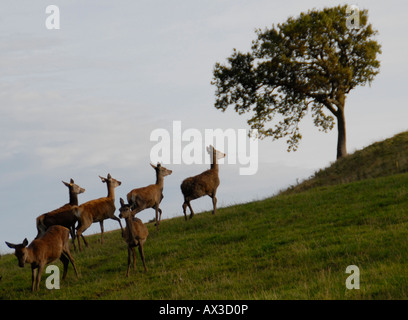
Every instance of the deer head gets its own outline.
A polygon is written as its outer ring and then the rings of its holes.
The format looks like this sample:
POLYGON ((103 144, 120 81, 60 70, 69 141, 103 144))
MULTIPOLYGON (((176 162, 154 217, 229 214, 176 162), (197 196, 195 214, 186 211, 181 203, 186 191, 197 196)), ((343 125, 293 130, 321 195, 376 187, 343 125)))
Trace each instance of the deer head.
POLYGON ((25 238, 22 244, 14 244, 6 242, 5 242, 8 247, 14 249, 15 249, 15 253, 14 253, 18 260, 18 263, 19 267, 24 267, 25 261, 26 263, 28 253, 27 248, 26 248, 28 244, 28 240, 25 238))
POLYGON ((121 197, 120 199, 121 208, 120 206, 119 210, 120 214, 119 213, 119 218, 123 218, 126 219, 130 217, 133 217, 131 206, 127 204, 126 205, 124 201, 121 197))
POLYGON ((111 176, 108 172, 107 178, 105 178, 101 176, 99 176, 103 183, 106 183, 114 188, 115 188, 121 185, 121 182, 111 177, 111 176))
POLYGON ((154 170, 155 168, 155 170, 157 174, 162 176, 162 177, 173 174, 172 173, 172 170, 167 169, 164 167, 159 163, 157 163, 157 166, 150 164, 151 165, 154 170))
POLYGON ((207 147, 207 151, 211 157, 212 156, 215 154, 216 158, 216 159, 220 159, 226 157, 226 154, 221 152, 217 150, 211 145, 207 147))
POLYGON ((83 188, 82 188, 76 184, 75 184, 73 179, 71 178, 69 183, 62 181, 64 185, 68 187, 73 193, 78 194, 84 193, 86 190, 83 188))

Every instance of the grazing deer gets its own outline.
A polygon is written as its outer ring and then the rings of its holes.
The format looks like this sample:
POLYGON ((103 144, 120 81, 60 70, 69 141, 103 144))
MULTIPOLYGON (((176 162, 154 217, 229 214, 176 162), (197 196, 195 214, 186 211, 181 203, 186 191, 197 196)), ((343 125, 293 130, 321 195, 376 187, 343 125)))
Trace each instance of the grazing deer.
POLYGON ((32 241, 30 245, 27 248, 28 240, 25 238, 22 244, 13 244, 6 242, 8 247, 15 249, 15 256, 17 257, 19 266, 24 267, 25 263, 31 264, 32 274, 32 291, 38 291, 42 273, 45 266, 59 258, 62 261, 64 269, 63 274, 63 279, 65 279, 70 261, 73 266, 77 277, 79 276, 72 256, 69 249, 69 229, 59 225, 55 225, 48 228, 46 232, 39 238, 32 241), (37 270, 37 276, 35 274, 37 270))
POLYGON ((128 202, 131 206, 134 213, 135 214, 147 208, 151 208, 155 209, 156 228, 158 231, 159 224, 161 220, 162 211, 159 206, 164 196, 163 195, 164 177, 168 175, 172 174, 172 170, 168 170, 159 163, 158 162, 157 166, 150 164, 156 172, 156 183, 145 187, 134 189, 127 194, 127 198, 128 202), (160 213, 160 218, 158 218, 158 213, 160 213))
POLYGON ((69 229, 71 235, 73 246, 76 251, 75 242, 75 223, 77 222, 77 218, 74 213, 75 213, 75 209, 78 204, 78 194, 84 193, 85 189, 75 184, 72 178, 69 183, 62 181, 64 185, 68 187, 69 191, 69 202, 63 206, 57 209, 47 213, 41 215, 37 217, 36 222, 38 233, 36 239, 43 235, 48 228, 53 225, 61 225, 69 229))
POLYGON ((119 217, 125 219, 126 223, 124 238, 128 246, 128 266, 126 275, 128 278, 130 269, 131 261, 131 254, 133 251, 133 268, 135 271, 136 265, 136 256, 135 247, 139 247, 138 248, 144 267, 146 273, 148 268, 146 268, 143 247, 148 235, 148 230, 147 228, 140 219, 134 217, 135 213, 131 208, 131 206, 124 203, 124 201, 121 197, 120 201, 121 205, 119 217))
MULTIPOLYGON (((77 207, 75 214, 78 219, 77 236, 78 240, 79 250, 81 250, 81 246, 79 237, 82 236, 83 232, 89 228, 92 223, 99 222, 101 230, 101 242, 103 245, 103 236, 104 228, 103 224, 104 220, 109 219, 109 218, 118 221, 123 234, 123 228, 120 219, 114 215, 115 210, 116 210, 114 202, 115 202, 115 188, 121 185, 121 182, 113 178, 108 174, 107 178, 99 176, 103 183, 107 184, 108 193, 107 197, 97 199, 86 202, 77 207)), ((82 237, 86 246, 88 246, 86 239, 82 237)))
POLYGON ((219 170, 217 160, 223 158, 227 155, 217 150, 212 146, 207 147, 207 152, 209 153, 212 160, 211 167, 210 169, 198 175, 191 177, 187 178, 182 182, 181 186, 181 190, 183 194, 184 198, 184 202, 182 206, 184 215, 186 221, 187 219, 186 208, 189 207, 190 211, 190 219, 194 217, 194 212, 191 206, 190 201, 201 197, 207 195, 212 198, 213 206, 213 210, 212 214, 216 214, 216 206, 217 202, 216 193, 218 187, 220 183, 219 176, 219 170))

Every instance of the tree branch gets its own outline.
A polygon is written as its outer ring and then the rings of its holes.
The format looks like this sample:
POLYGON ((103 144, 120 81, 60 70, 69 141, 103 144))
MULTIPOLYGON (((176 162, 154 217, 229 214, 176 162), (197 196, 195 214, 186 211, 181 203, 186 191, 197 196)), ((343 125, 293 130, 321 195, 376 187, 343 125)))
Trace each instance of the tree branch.
POLYGON ((328 98, 326 94, 317 94, 309 93, 308 96, 312 98, 316 101, 324 105, 333 115, 337 117, 338 110, 336 110, 333 106, 333 104, 337 106, 337 104, 335 101, 335 100, 328 98))

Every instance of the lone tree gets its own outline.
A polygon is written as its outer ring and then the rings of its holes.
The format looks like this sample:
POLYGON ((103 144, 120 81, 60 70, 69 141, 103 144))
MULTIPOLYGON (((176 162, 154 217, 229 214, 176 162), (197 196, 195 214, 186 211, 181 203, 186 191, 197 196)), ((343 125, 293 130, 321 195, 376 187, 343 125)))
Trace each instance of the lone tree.
POLYGON ((248 121, 252 135, 257 128, 259 138, 272 137, 276 139, 287 137, 288 151, 297 150, 301 137, 298 124, 310 109, 315 126, 321 131, 327 132, 333 128, 336 118, 338 127, 337 159, 347 155, 346 143, 345 106, 346 95, 358 85, 370 84, 379 71, 380 63, 377 59, 377 54, 381 53, 380 46, 373 38, 377 33, 368 22, 368 11, 355 8, 351 13, 347 6, 338 6, 321 10, 311 10, 295 18, 290 17, 286 22, 265 30, 258 29, 256 33, 258 38, 252 42, 251 53, 242 53, 235 50, 225 66, 217 62, 214 69, 214 79, 212 83, 217 86, 215 108, 225 111, 230 105, 235 105, 235 111, 241 114, 252 111, 254 115, 248 121), (268 123, 275 120, 275 127, 268 127, 268 123))

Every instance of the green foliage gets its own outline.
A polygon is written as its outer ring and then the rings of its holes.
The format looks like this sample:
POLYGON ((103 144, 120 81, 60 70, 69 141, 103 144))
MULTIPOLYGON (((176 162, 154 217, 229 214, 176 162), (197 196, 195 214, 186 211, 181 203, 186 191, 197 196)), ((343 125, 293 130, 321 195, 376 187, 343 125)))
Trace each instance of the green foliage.
POLYGON ((379 69, 380 64, 376 57, 380 51, 380 46, 373 38, 377 33, 368 22, 368 14, 366 10, 360 11, 360 27, 356 29, 348 29, 345 24, 348 17, 346 11, 347 5, 319 10, 311 10, 295 18, 289 18, 286 22, 265 30, 257 30, 257 39, 253 41, 251 53, 242 53, 235 50, 227 60, 227 65, 216 64, 214 70, 214 79, 212 83, 217 87, 215 108, 225 111, 231 104, 239 114, 250 112, 254 115, 247 121, 251 128, 258 130, 258 137, 262 138, 270 136, 276 139, 287 137, 288 150, 296 150, 301 139, 298 124, 310 110, 316 126, 321 130, 326 132, 334 127, 334 118, 344 121, 344 109, 346 95, 357 86, 372 82, 379 69), (274 128, 267 125, 272 120, 276 120, 274 128))

